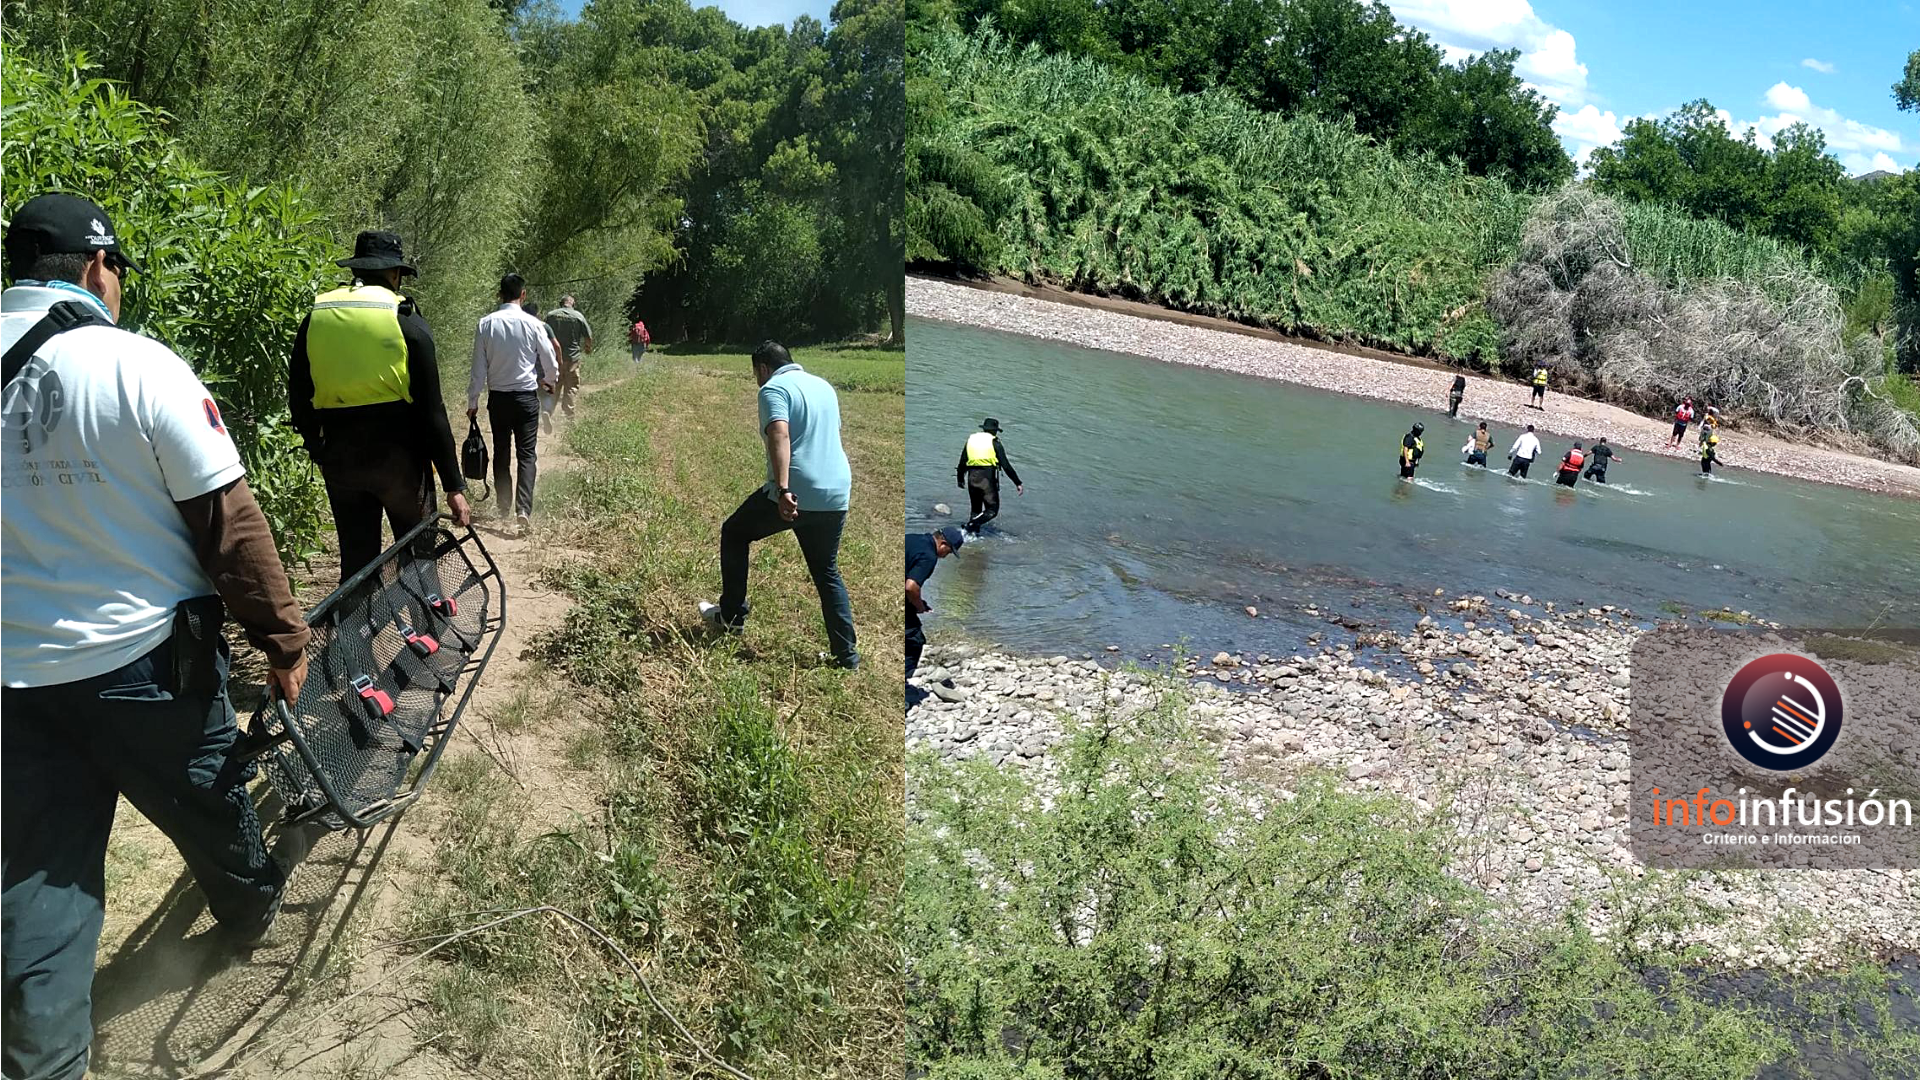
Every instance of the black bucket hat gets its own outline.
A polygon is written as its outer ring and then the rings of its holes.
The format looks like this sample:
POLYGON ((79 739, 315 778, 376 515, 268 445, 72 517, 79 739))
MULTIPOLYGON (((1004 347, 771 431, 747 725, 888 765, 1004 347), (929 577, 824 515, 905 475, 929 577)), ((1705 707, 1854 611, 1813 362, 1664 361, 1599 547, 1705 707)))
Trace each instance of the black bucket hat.
POLYGON ((402 241, 398 234, 385 231, 363 231, 356 237, 354 255, 350 258, 336 261, 338 266, 360 270, 380 270, 396 268, 405 274, 418 276, 418 270, 405 261, 402 252, 402 241))
POLYGON ((988 433, 997 434, 1002 430, 999 421, 993 418, 987 418, 982 421, 981 429, 988 433))

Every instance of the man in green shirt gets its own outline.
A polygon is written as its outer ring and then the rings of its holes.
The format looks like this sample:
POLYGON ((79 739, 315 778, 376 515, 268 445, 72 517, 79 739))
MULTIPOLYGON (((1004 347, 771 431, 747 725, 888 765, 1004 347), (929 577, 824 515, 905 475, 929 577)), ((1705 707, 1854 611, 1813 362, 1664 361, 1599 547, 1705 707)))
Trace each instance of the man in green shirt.
POLYGON ((569 419, 573 418, 580 385, 579 371, 582 358, 594 350, 594 340, 589 323, 575 307, 575 298, 569 294, 562 298, 561 306, 549 312, 545 319, 559 342, 561 349, 559 368, 559 405, 569 419))

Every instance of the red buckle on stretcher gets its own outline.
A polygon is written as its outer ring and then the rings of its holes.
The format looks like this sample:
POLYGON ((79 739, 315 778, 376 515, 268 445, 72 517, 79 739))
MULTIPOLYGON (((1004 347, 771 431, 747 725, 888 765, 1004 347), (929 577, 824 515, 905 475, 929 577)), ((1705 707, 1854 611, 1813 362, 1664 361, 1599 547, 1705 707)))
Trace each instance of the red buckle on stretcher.
POLYGON ((429 593, 426 598, 427 604, 431 609, 445 617, 458 616, 458 607, 456 601, 450 598, 444 598, 436 593, 429 593))
POLYGON ((440 646, 436 639, 429 635, 419 633, 409 625, 402 622, 400 629, 403 637, 411 649, 420 657, 424 659, 437 652, 440 646))
POLYGON ((395 707, 392 698, 374 685, 372 679, 366 676, 358 676, 352 680, 351 685, 357 695, 366 705, 370 714, 376 719, 383 719, 392 713, 395 707))

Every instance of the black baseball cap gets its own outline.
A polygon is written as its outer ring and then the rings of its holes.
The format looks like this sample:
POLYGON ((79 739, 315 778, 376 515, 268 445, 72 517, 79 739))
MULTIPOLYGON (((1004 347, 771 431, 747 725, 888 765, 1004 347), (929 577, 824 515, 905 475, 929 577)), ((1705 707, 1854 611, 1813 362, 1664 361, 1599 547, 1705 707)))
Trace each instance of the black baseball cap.
POLYGON ((947 526, 937 530, 938 535, 945 539, 950 549, 957 552, 965 543, 965 532, 957 526, 947 526))
POLYGON ((404 274, 417 276, 417 270, 406 262, 402 253, 402 239, 397 233, 385 231, 362 231, 356 237, 354 254, 350 258, 337 260, 337 265, 354 269, 368 270, 399 269, 404 274))
POLYGON ((109 253, 109 261, 131 269, 140 269, 119 244, 110 219, 102 209, 87 199, 65 193, 47 193, 35 197, 24 204, 7 224, 4 244, 9 263, 55 254, 91 254, 97 251, 109 253))

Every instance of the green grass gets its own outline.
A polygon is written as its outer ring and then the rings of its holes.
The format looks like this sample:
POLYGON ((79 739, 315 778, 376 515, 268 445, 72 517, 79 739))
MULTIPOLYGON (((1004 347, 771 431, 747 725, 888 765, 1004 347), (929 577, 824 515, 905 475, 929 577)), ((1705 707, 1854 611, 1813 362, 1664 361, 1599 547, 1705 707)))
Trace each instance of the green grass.
MULTIPOLYGON (((825 379, 840 390, 904 393, 905 354, 903 349, 858 345, 802 347, 790 350, 793 359, 808 371, 825 379)), ((725 375, 751 370, 748 354, 713 349, 701 346, 671 346, 661 350, 649 350, 647 357, 669 356, 690 369, 725 375)))
MULTIPOLYGON (((544 493, 551 542, 584 552, 543 581, 574 600, 564 627, 536 645, 563 699, 524 721, 535 731, 570 712, 589 728, 557 739, 568 765, 587 770, 600 795, 597 821, 535 830, 484 757, 449 761, 438 795, 453 808, 437 871, 445 884, 415 910, 419 933, 461 924, 460 912, 554 904, 602 928, 647 971, 655 989, 704 1044, 755 1077, 898 1077, 902 1013, 898 904, 902 820, 902 646, 894 604, 902 514, 904 397, 900 352, 804 349, 796 358, 842 386, 843 437, 856 480, 839 562, 853 597, 864 667, 853 674, 825 668, 815 657, 826 645, 816 594, 790 535, 755 544, 749 589, 754 612, 744 635, 710 637, 698 621, 694 601, 718 594, 718 526, 763 477, 752 376, 745 355, 652 350, 638 372, 593 394, 567 440, 579 464, 544 493)), ((458 1045, 482 1068, 548 1076, 703 1076, 690 1051, 614 958, 557 922, 520 921, 449 949, 467 975, 435 985, 454 994, 439 1006, 458 1045), (526 1038, 497 1039, 490 999, 501 985, 513 986, 508 1027, 526 1038), (564 1001, 571 1020, 541 1004, 564 1001)))
POLYGON ((1874 383, 1874 388, 1892 399, 1897 406, 1920 421, 1920 384, 1911 376, 1896 373, 1888 375, 1874 383))

